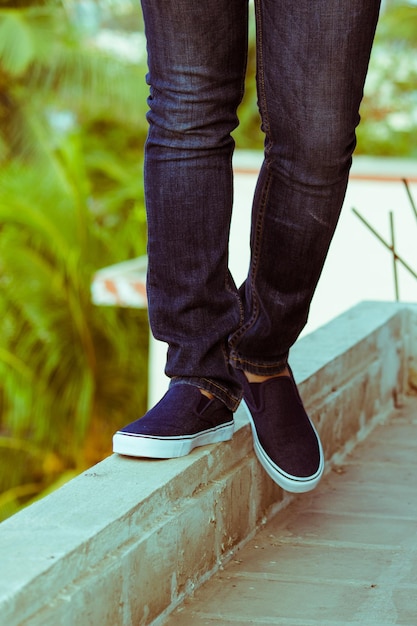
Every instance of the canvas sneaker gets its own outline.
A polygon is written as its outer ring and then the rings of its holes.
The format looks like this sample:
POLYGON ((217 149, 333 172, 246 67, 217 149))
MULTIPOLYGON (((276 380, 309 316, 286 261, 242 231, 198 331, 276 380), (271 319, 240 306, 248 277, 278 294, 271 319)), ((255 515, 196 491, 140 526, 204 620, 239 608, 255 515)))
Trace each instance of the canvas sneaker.
POLYGON ((142 417, 116 432, 113 437, 113 451, 123 455, 138 457, 159 458, 172 458, 187 455, 196 447, 228 440, 232 437, 234 430, 233 413, 218 398, 210 399, 201 393, 197 387, 189 384, 176 384, 171 387, 160 401, 142 417))
POLYGON ((321 479, 324 469, 324 456, 319 436, 304 407, 291 371, 289 376, 282 376, 271 378, 261 383, 249 383, 243 371, 236 371, 244 390, 244 398, 243 403, 249 418, 253 434, 254 450, 259 461, 270 477, 280 486, 289 492, 302 493, 314 489, 321 479))

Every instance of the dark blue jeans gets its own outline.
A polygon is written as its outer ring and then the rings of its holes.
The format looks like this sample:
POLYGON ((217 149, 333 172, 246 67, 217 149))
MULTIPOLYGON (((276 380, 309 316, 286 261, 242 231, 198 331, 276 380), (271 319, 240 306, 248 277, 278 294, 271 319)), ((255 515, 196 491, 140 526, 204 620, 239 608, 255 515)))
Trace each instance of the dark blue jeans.
POLYGON ((148 289, 150 324, 155 337, 168 343, 166 374, 173 379, 171 384, 188 383, 207 389, 235 410, 242 392, 234 374, 234 367, 258 374, 274 374, 284 370, 289 351, 307 320, 310 303, 325 260, 344 199, 369 57, 379 10, 379 0, 257 0, 255 8, 257 25, 257 75, 258 99, 265 139, 265 158, 256 189, 252 213, 251 258, 247 281, 237 290, 228 268, 228 241, 233 198, 232 156, 234 143, 230 133, 238 124, 236 111, 243 95, 247 50, 248 12, 247 0, 142 0, 148 49, 150 96, 148 118, 150 124, 145 156, 145 187, 148 221, 148 289))

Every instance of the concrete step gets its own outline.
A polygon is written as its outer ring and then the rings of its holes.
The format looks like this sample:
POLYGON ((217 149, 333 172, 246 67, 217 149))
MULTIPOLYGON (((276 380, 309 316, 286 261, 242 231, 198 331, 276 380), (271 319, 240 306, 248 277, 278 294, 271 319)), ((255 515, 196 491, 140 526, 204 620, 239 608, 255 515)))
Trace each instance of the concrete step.
POLYGON ((368 625, 389 626, 394 625, 413 626, 417 625, 417 495, 415 479, 417 472, 417 397, 407 397, 403 407, 398 409, 344 460, 343 464, 337 465, 314 492, 296 498, 283 515, 274 518, 242 549, 236 552, 228 565, 188 599, 163 623, 167 626, 240 625, 311 626, 368 625))

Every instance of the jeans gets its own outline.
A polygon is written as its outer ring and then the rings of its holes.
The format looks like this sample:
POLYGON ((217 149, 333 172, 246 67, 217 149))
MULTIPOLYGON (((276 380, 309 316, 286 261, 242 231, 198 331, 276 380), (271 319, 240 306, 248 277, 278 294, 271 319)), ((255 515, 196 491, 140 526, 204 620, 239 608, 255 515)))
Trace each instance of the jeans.
POLYGON ((230 134, 238 124, 236 111, 243 95, 247 52, 248 0, 142 0, 148 51, 149 131, 145 149, 145 192, 148 222, 148 292, 150 325, 155 337, 168 343, 166 373, 174 384, 194 384, 212 393, 234 411, 242 393, 233 368, 257 374, 276 374, 284 370, 290 349, 307 321, 309 308, 339 216, 345 194, 363 90, 379 8, 379 0, 256 0, 258 101, 265 138, 265 156, 254 196, 251 231, 251 261, 246 281, 238 290, 228 269, 228 243, 233 197, 232 156, 235 144, 230 134))

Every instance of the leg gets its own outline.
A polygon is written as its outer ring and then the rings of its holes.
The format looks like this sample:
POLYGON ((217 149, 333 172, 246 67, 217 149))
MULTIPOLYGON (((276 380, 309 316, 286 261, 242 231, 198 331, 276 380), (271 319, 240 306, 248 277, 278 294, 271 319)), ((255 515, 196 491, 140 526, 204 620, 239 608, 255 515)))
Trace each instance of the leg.
POLYGON ((250 272, 241 292, 244 309, 244 323, 231 339, 231 358, 236 368, 245 370, 246 376, 239 372, 254 438, 255 453, 268 474, 285 489, 296 492, 309 491, 317 485, 323 473, 324 461, 320 439, 304 408, 287 362, 288 352, 306 322, 310 304, 337 222, 345 193, 359 116, 358 112, 379 8, 379 0, 298 0, 257 0, 258 54, 258 89, 263 128, 266 134, 265 161, 260 174, 253 207, 251 246, 252 254, 250 272))
POLYGON ((237 124, 236 110, 243 94, 247 45, 247 0, 207 0, 203 3, 192 0, 142 0, 148 49, 150 95, 148 119, 150 126, 145 152, 145 190, 148 220, 148 294, 150 323, 155 337, 168 343, 167 373, 172 379, 169 391, 146 415, 116 433, 113 439, 114 451, 131 456, 169 458, 188 454, 194 447, 229 439, 233 433, 233 411, 239 402, 242 391, 228 360, 227 338, 239 325, 242 315, 239 294, 228 271, 228 244, 232 203, 232 172, 231 161, 234 144, 230 134, 237 124), (205 398, 200 390, 211 395, 205 398))
POLYGON ((149 55, 150 110, 148 116, 150 127, 145 156, 145 185, 148 220, 148 247, 149 263, 148 286, 150 323, 155 337, 169 343, 166 373, 174 383, 191 383, 209 391, 234 410, 242 393, 228 362, 227 337, 240 325, 241 309, 238 293, 228 270, 228 242, 232 204, 232 177, 231 160, 234 144, 230 134, 237 124, 236 110, 243 93, 247 43, 247 1, 243 0, 196 2, 192 0, 142 0, 149 55))
POLYGON ((319 0, 313 3, 309 0, 294 3, 289 0, 258 0, 256 9, 258 32, 258 88, 263 127, 266 137, 265 160, 259 179, 254 202, 251 240, 252 256, 250 273, 241 291, 244 308, 244 323, 231 339, 232 359, 236 366, 254 374, 277 374, 285 367, 289 349, 306 323, 310 303, 323 266, 344 198, 352 154, 355 146, 355 129, 359 121, 359 109, 379 7, 379 0, 319 0))

